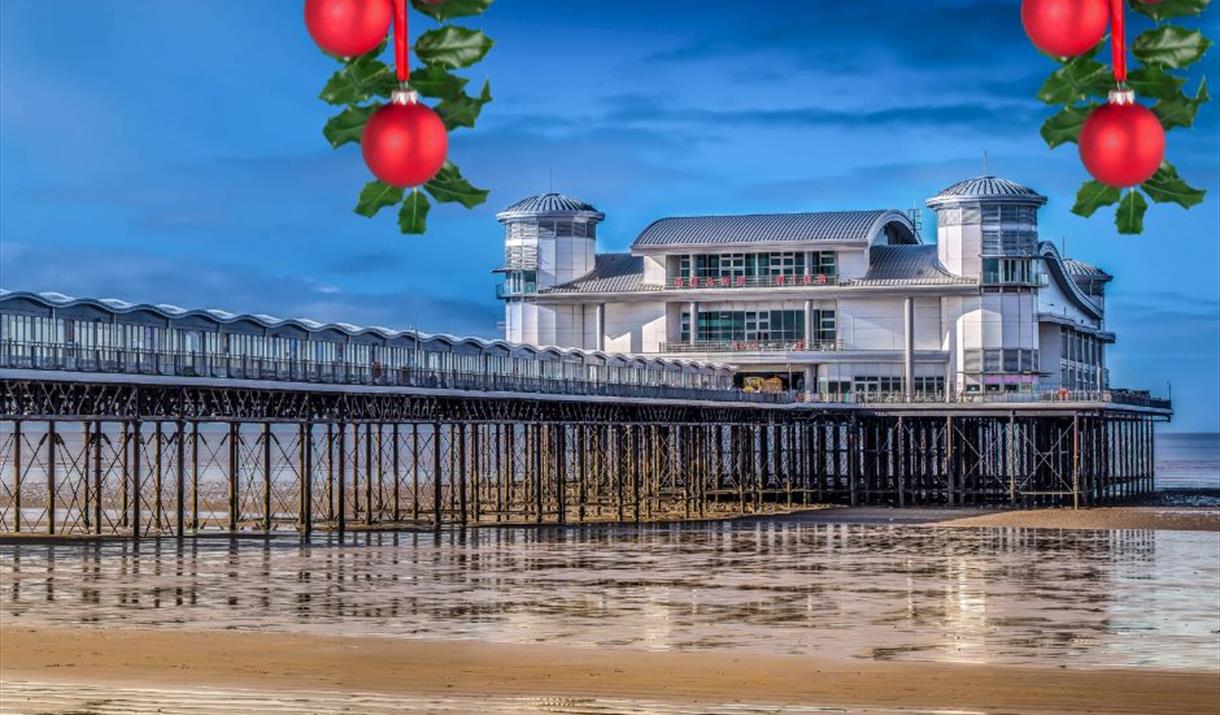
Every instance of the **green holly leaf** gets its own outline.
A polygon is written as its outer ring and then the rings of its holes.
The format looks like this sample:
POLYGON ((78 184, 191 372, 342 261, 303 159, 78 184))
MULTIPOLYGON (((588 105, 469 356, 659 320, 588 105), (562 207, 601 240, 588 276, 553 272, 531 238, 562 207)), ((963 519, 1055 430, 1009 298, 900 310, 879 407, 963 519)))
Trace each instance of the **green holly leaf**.
POLYGON ((493 41, 482 32, 461 27, 448 25, 427 32, 419 37, 415 46, 416 54, 425 65, 436 65, 452 69, 467 67, 483 59, 493 46, 493 41))
POLYGON ((1158 22, 1168 18, 1200 15, 1208 6, 1211 0, 1162 0, 1158 3, 1150 3, 1139 0, 1128 0, 1128 5, 1134 10, 1158 22))
POLYGON ((411 72, 409 83, 410 88, 425 97, 444 99, 460 95, 470 80, 452 74, 443 67, 434 65, 424 67, 411 72))
POLYGON ((1164 25, 1144 32, 1137 36, 1131 46, 1133 55, 1144 65, 1152 65, 1170 68, 1183 68, 1199 60, 1211 45, 1211 41, 1198 32, 1171 25, 1164 25))
POLYGON ((1073 213, 1085 217, 1093 215, 1099 207, 1117 204, 1121 198, 1121 191, 1116 188, 1106 185, 1094 180, 1084 182, 1078 191, 1075 204, 1071 209, 1073 213))
POLYGON ((331 104, 356 104, 367 100, 374 96, 389 96, 389 92, 397 85, 396 77, 389 67, 370 54, 365 54, 335 72, 323 88, 319 98, 331 104))
POLYGON ((1152 108, 1166 130, 1170 129, 1176 126, 1189 127, 1193 125, 1198 108, 1204 103, 1210 100, 1205 78, 1202 78, 1194 98, 1189 98, 1179 92, 1175 96, 1158 101, 1152 108))
POLYGON ((334 149, 350 142, 360 143, 363 130, 369 116, 382 105, 377 104, 366 106, 350 106, 342 112, 330 118, 326 123, 322 133, 334 149))
POLYGON ((1162 162, 1156 173, 1142 184, 1142 188, 1153 201, 1160 203, 1175 203, 1187 209, 1200 203, 1204 200, 1205 190, 1193 188, 1179 177, 1174 167, 1167 162, 1162 162))
POLYGON ((1037 98, 1047 104, 1071 104, 1091 96, 1105 97, 1114 84, 1109 68, 1100 62, 1082 56, 1073 58, 1066 62, 1047 79, 1037 93, 1037 98))
POLYGON ((1162 99, 1168 99, 1180 94, 1180 90, 1186 83, 1185 79, 1170 74, 1158 66, 1144 66, 1131 71, 1128 76, 1127 84, 1138 96, 1162 99))
POLYGON ((492 100, 489 84, 486 80, 478 97, 472 97, 463 93, 455 97, 442 100, 435 108, 449 131, 459 127, 473 128, 483 106, 492 100))
POLYGON ((425 184, 425 190, 439 203, 459 203, 469 209, 484 203, 489 193, 488 190, 475 188, 466 180, 462 177, 459 168, 447 160, 442 168, 434 178, 425 184))
POLYGON ((357 205, 353 211, 361 216, 371 217, 377 214, 382 208, 396 204, 402 200, 404 189, 387 184, 375 179, 367 183, 360 193, 357 205))
POLYGON ((419 235, 426 232, 426 219, 430 208, 430 204, 425 195, 416 189, 406 196, 399 213, 399 226, 402 233, 419 235))
POLYGON ((1045 121, 1042 126, 1040 132, 1045 142, 1052 148, 1068 142, 1077 142, 1081 127, 1091 112, 1100 105, 1094 102, 1084 106, 1068 106, 1045 121))
POLYGON ((1140 234, 1143 230, 1143 219, 1149 204, 1139 192, 1132 187, 1123 197, 1115 213, 1115 223, 1119 234, 1140 234))
POLYGON ((438 2, 434 0, 411 0, 412 8, 439 21, 444 21, 456 17, 479 15, 485 12, 494 0, 442 0, 438 2))

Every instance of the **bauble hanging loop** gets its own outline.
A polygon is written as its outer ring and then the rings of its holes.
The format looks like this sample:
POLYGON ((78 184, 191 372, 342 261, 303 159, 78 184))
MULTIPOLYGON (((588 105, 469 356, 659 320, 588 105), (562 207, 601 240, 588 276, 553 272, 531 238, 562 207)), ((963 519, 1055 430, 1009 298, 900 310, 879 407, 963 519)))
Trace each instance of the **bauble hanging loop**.
POLYGON ((1125 188, 1143 183, 1155 173, 1164 159, 1165 143, 1164 129, 1158 117, 1146 107, 1136 102, 1132 90, 1120 89, 1110 92, 1108 103, 1093 110, 1082 126, 1078 142, 1081 159, 1088 171, 1101 183, 1118 188, 1125 188))
POLYGON ((366 122, 361 142, 364 160, 374 175, 384 183, 399 187, 411 187, 421 185, 432 179, 444 165, 447 153, 447 130, 441 118, 429 107, 419 102, 417 93, 407 90, 399 90, 392 93, 391 102, 375 111, 366 122))
POLYGON ((390 0, 306 0, 304 14, 307 28, 314 41, 325 51, 340 57, 354 57, 371 51, 386 39, 392 17, 390 0))
POLYGON ((1083 54, 1098 44, 1105 35, 1110 17, 1110 11, 1106 0, 1023 0, 1021 7, 1021 18, 1025 31, 1034 45, 1043 51, 1057 57, 1068 57, 1083 54))

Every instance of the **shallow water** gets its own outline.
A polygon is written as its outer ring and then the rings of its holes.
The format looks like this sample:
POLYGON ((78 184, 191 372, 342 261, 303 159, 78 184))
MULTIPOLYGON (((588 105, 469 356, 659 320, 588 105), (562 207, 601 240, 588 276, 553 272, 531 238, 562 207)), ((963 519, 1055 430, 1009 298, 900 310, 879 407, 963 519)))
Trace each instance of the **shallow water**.
POLYGON ((441 534, 364 534, 342 546, 322 537, 307 545, 292 539, 113 542, 98 544, 10 544, 0 547, 0 613, 9 625, 230 629, 631 647, 660 650, 730 648, 835 657, 1099 666, 1142 665, 1220 670, 1220 534, 1211 532, 1073 531, 804 523, 780 520, 677 526, 476 530, 441 534))

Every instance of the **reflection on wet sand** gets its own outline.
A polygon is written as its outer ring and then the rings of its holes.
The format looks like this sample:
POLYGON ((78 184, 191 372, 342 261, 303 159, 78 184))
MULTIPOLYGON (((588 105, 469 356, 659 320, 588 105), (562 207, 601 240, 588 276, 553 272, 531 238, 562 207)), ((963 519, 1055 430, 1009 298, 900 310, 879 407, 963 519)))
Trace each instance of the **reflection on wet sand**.
POLYGON ((728 648, 826 656, 1088 666, 1148 665, 1196 669, 1220 669, 1214 629, 1220 613, 1213 591, 1220 576, 1220 535, 1206 532, 973 529, 770 521, 636 528, 507 529, 431 534, 366 533, 341 545, 323 537, 305 545, 292 539, 117 542, 86 544, 11 544, 0 547, 3 612, 8 625, 40 625, 264 630, 398 637, 676 649, 728 648))

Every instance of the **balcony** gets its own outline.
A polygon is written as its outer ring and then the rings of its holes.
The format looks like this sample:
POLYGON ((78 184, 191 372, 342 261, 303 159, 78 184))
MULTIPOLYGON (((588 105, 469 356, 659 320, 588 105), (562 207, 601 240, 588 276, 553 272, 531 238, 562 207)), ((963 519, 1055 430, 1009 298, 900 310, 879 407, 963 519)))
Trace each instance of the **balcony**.
POLYGON ((670 281, 669 286, 675 289, 708 289, 806 287, 843 285, 847 282, 833 274, 799 275, 776 275, 749 276, 691 277, 674 276, 670 281))
POLYGON ((527 295, 534 295, 537 291, 537 283, 525 283, 519 287, 515 287, 508 282, 497 284, 496 289, 496 298, 502 299, 527 295))
POLYGON ((694 341, 668 342, 660 344, 660 353, 698 353, 703 354, 720 353, 765 352, 834 352, 843 350, 843 346, 841 340, 821 340, 808 343, 803 340, 734 340, 730 341, 694 341))

